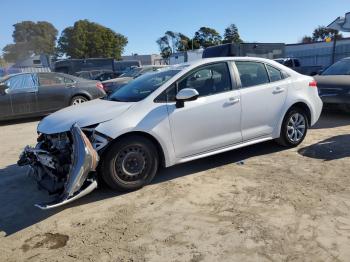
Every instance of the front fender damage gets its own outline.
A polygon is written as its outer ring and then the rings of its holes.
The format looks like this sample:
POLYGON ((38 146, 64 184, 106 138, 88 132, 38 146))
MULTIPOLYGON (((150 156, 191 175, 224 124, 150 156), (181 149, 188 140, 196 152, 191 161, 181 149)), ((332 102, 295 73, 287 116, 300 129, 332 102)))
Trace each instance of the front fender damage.
POLYGON ((36 204, 36 206, 41 209, 49 209, 61 206, 65 204, 69 203, 86 195, 93 191, 97 186, 96 178, 91 173, 95 171, 99 160, 99 156, 87 137, 77 124, 73 124, 70 130, 70 137, 71 143, 69 151, 71 160, 70 158, 69 172, 62 175, 56 171, 62 167, 60 167, 59 156, 56 156, 49 152, 42 149, 42 142, 39 142, 35 148, 27 147, 25 149, 21 155, 17 165, 30 165, 31 170, 39 184, 39 186, 44 177, 50 177, 50 181, 55 181, 53 189, 55 193, 59 192, 54 200, 46 203, 36 204))

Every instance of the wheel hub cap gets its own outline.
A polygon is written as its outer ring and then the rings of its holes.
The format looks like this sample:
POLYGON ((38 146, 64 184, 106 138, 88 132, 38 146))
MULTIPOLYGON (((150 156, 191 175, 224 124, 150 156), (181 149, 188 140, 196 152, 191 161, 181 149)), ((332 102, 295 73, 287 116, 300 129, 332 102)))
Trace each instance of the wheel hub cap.
POLYGON ((81 98, 78 98, 74 100, 72 104, 75 105, 77 105, 85 102, 85 100, 81 98))
POLYGON ((293 142, 297 142, 303 138, 305 131, 306 123, 305 119, 303 115, 298 113, 294 113, 290 118, 287 127, 287 134, 289 139, 293 142))
POLYGON ((136 176, 140 174, 143 170, 145 166, 145 159, 144 159, 143 155, 138 152, 128 152, 125 156, 122 162, 122 169, 124 173, 130 176, 136 176))

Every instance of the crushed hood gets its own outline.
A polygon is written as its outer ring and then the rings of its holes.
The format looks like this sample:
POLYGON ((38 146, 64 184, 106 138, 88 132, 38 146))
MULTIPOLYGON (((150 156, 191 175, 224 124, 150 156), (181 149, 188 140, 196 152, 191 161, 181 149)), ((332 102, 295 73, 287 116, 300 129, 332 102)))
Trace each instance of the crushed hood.
POLYGON ((96 99, 79 105, 73 106, 68 107, 58 111, 46 117, 39 123, 38 128, 38 132, 48 134, 60 133, 62 132, 69 131, 72 125, 76 123, 80 127, 84 127, 108 121, 117 117, 131 107, 134 103, 127 103, 104 100, 100 99, 96 99))

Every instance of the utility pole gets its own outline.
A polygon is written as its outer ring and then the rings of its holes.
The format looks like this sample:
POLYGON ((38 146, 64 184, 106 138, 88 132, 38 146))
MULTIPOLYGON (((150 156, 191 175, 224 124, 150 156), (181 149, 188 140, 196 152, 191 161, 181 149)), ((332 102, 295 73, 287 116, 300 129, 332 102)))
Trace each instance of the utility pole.
POLYGON ((332 64, 335 63, 336 48, 337 34, 338 33, 334 33, 333 38, 332 54, 332 64))

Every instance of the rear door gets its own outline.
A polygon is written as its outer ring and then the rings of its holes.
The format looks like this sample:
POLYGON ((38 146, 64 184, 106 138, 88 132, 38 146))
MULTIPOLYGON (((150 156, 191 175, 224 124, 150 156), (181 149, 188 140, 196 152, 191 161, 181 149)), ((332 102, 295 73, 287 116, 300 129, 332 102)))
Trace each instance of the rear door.
POLYGON ((270 65, 266 65, 262 62, 248 61, 236 61, 235 63, 240 76, 241 86, 242 123, 242 136, 244 141, 266 137, 271 135, 281 116, 282 111, 287 95, 289 80, 284 78, 282 72, 278 69, 270 65))
POLYGON ((37 104, 37 100, 38 82, 36 74, 26 73, 28 74, 24 74, 16 75, 7 80, 5 84, 9 87, 7 92, 10 96, 11 101, 12 113, 13 116, 18 116, 34 114, 38 112, 37 104))
POLYGON ((70 92, 70 88, 74 85, 73 80, 71 84, 66 83, 67 81, 65 77, 61 74, 55 73, 38 73, 39 86, 38 91, 38 107, 41 112, 51 112, 60 109, 69 105, 70 92))

